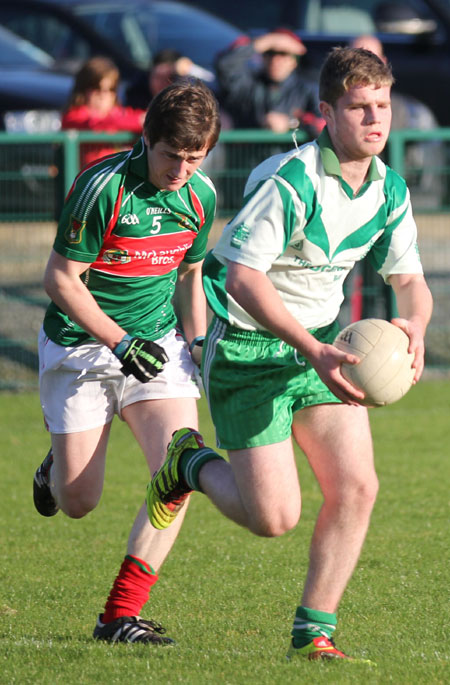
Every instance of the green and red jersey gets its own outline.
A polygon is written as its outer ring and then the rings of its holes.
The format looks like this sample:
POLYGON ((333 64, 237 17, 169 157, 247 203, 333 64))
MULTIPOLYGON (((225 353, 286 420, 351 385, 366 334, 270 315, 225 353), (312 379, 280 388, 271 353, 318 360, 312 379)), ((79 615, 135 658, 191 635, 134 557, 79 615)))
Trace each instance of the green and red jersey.
MULTIPOLYGON (((216 192, 210 179, 199 169, 179 191, 159 190, 148 181, 146 146, 142 138, 131 151, 122 152, 99 160, 85 169, 77 176, 65 202, 53 247, 57 253, 69 259, 86 263, 91 266, 80 277, 104 312, 114 320, 131 335, 154 339, 160 338, 175 325, 176 319, 172 303, 179 264, 183 261, 190 263, 201 261, 205 256, 208 237, 216 212, 216 192)), ((44 331, 52 341, 65 346, 79 344, 89 339, 89 335, 52 302, 48 307, 44 320, 44 331)))

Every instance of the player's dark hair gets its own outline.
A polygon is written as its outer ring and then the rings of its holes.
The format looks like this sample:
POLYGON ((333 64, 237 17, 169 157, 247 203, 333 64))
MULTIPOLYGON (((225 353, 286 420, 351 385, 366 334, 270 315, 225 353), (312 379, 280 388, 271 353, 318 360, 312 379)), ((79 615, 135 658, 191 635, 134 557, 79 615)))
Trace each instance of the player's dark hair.
POLYGON ((200 150, 207 146, 208 151, 214 147, 218 139, 220 131, 220 120, 218 104, 211 90, 200 80, 183 80, 170 85, 153 98, 147 110, 143 129, 151 147, 160 141, 164 141, 172 147, 179 150, 200 150))
POLYGON ((373 85, 378 87, 390 86, 395 82, 390 64, 382 60, 372 52, 363 48, 336 47, 329 52, 321 69, 319 81, 319 99, 334 106, 337 100, 341 97, 351 88, 355 86, 368 86, 373 85))

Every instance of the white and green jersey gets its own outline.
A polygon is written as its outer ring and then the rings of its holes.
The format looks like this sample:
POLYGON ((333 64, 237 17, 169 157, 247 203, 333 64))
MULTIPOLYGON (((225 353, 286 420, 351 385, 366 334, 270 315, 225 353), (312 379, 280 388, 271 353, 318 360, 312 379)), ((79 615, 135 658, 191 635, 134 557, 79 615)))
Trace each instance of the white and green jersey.
MULTIPOLYGON (((182 260, 191 263, 203 260, 206 253, 207 241, 216 211, 216 192, 210 179, 199 169, 179 191, 159 190, 148 181, 147 157, 145 144, 142 138, 132 150, 118 153, 94 162, 78 175, 66 199, 54 244, 55 251, 69 259, 87 263, 88 269, 81 277, 102 310, 130 334, 148 339, 158 339, 175 326, 176 319, 172 304, 178 268, 182 260)), ((77 345, 90 337, 58 307, 52 302, 47 309, 44 321, 44 329, 47 336, 60 345, 77 345)))
POLYGON ((423 273, 417 246, 417 229, 412 213, 408 189, 404 180, 377 157, 372 159, 367 180, 356 196, 342 177, 338 159, 332 148, 328 133, 325 128, 318 139, 288 153, 274 156, 259 165, 250 175, 244 194, 244 207, 226 227, 216 246, 207 256, 204 267, 204 286, 210 306, 217 316, 235 326, 249 330, 262 329, 261 325, 245 312, 225 290, 227 260, 237 262, 267 274, 290 312, 305 328, 312 329, 328 325, 337 318, 342 301, 344 280, 355 263, 367 255, 378 272, 386 279, 393 274, 423 273))

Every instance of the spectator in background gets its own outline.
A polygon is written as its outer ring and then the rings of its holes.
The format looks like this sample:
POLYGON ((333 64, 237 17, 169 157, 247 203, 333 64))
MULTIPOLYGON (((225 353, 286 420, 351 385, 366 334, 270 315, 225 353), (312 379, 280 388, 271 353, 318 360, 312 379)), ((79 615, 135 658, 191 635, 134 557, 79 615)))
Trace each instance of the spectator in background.
MULTIPOLYGON (((439 168, 445 165, 445 150, 441 141, 431 141, 407 143, 405 157, 405 170, 404 174, 410 188, 412 198, 422 205, 429 206, 441 205, 445 189, 442 175, 439 168)), ((392 122, 391 131, 406 129, 433 130, 439 126, 437 119, 431 109, 424 103, 409 95, 396 91, 395 86, 391 93, 392 122)), ((374 35, 368 34, 356 37, 349 43, 350 47, 367 49, 375 54, 384 62, 388 61, 381 41, 374 35)))
POLYGON ((220 89, 219 98, 224 108, 231 115, 235 128, 267 128, 279 134, 298 128, 305 130, 312 138, 319 133, 324 125, 318 106, 318 86, 302 75, 299 69, 299 60, 307 50, 302 41, 289 29, 279 28, 274 31, 258 37, 252 41, 247 37, 243 37, 234 42, 227 50, 219 55, 216 61, 217 76, 220 89))
POLYGON ((147 75, 144 76, 140 75, 136 81, 127 89, 125 96, 125 104, 134 108, 141 108, 146 109, 149 103, 160 91, 180 78, 187 77, 199 78, 209 84, 215 79, 214 74, 200 66, 193 63, 191 59, 183 55, 175 49, 166 48, 155 54, 152 67, 147 75))
MULTIPOLYGON (((433 113, 427 105, 411 96, 400 93, 394 90, 391 94, 392 118, 391 130, 396 130, 404 128, 412 128, 429 129, 437 127, 438 123, 433 113)), ((353 39, 350 44, 350 47, 366 49, 374 53, 384 62, 388 61, 381 42, 375 35, 362 35, 353 39)))
MULTIPOLYGON (((94 57, 85 62, 75 77, 75 82, 68 105, 62 116, 62 128, 113 133, 123 131, 141 134, 146 109, 138 109, 122 106, 118 100, 118 89, 120 77, 119 71, 115 64, 107 58, 101 57, 94 57)), ((102 143, 86 143, 81 146, 80 161, 81 168, 104 156, 117 152, 119 148, 113 145, 106 145, 102 143)))

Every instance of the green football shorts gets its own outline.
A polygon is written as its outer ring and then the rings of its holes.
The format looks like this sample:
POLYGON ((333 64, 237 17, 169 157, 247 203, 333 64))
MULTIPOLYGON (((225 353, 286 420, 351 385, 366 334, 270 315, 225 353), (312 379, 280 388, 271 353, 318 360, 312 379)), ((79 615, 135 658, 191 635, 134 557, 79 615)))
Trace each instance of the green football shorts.
MULTIPOLYGON (((202 376, 212 418, 215 427, 218 447, 229 450, 272 444, 283 441, 291 435, 293 414, 303 408, 324 403, 340 403, 339 399, 324 384, 311 364, 296 350, 268 332, 243 330, 229 325, 216 317, 210 324, 203 349, 202 376)), ((333 343, 340 326, 335 322, 328 326, 310 331, 322 343, 333 343)))

